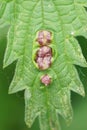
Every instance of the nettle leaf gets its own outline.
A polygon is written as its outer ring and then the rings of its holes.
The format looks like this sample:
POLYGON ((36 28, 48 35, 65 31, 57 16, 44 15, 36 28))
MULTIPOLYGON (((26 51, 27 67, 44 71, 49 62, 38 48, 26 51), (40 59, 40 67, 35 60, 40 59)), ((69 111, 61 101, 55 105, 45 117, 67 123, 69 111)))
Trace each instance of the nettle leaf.
POLYGON ((10 25, 11 24, 14 13, 13 8, 13 4, 12 0, 2 0, 2 3, 0 0, 0 28, 2 28, 4 26, 10 25))
MULTIPOLYGON (((56 130, 60 129, 60 127, 57 114, 61 114, 63 116, 67 123, 71 122, 73 114, 71 104, 71 90, 83 96, 85 95, 84 89, 76 69, 74 65, 78 65, 83 67, 87 67, 86 61, 83 55, 79 44, 75 37, 79 35, 83 36, 87 38, 87 13, 84 7, 87 7, 87 0, 49 0, 15 0, 9 3, 8 2, 9 7, 9 11, 11 8, 11 14, 7 13, 11 19, 10 23, 11 25, 8 34, 8 41, 5 55, 4 60, 4 68, 10 64, 17 59, 17 63, 14 77, 9 89, 9 93, 14 93, 25 89, 25 120, 28 127, 31 127, 36 117, 39 117, 40 126, 41 130, 51 130, 55 129, 56 130), (44 71, 39 70, 34 64, 32 58, 36 35, 39 30, 48 30, 52 32, 53 37, 52 41, 56 48, 57 56, 55 60, 52 64, 50 68, 44 71), (41 82, 41 76, 45 74, 52 75, 52 83, 48 87, 44 86, 41 82), (10 5, 12 2, 12 7, 10 5)), ((4 10, 2 9, 2 15, 4 10)))

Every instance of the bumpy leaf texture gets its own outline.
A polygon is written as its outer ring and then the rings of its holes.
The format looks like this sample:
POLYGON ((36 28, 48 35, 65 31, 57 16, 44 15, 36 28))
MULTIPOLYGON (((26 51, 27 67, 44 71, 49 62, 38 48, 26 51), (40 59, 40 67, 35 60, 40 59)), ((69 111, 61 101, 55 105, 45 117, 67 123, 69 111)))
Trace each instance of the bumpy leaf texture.
POLYGON ((8 1, 4 0, 4 2, 0 2, 3 4, 3 8, 1 5, 1 12, 0 16, 2 16, 1 20, 3 19, 4 22, 9 21, 10 27, 7 38, 8 40, 7 46, 4 59, 4 68, 10 64, 17 59, 17 63, 14 77, 9 89, 9 93, 14 93, 20 91, 25 90, 25 122, 30 128, 37 116, 39 118, 40 126, 41 130, 59 130, 60 128, 58 118, 58 114, 61 114, 68 123, 70 123, 72 119, 73 114, 71 104, 71 90, 83 96, 85 95, 84 89, 82 84, 80 80, 76 69, 74 65, 78 65, 83 67, 87 67, 87 64, 83 55, 80 47, 78 42, 75 37, 79 35, 83 36, 87 38, 87 13, 84 7, 87 7, 87 0, 18 0, 8 1), (53 32, 53 43, 55 44, 57 52, 57 57, 49 69, 42 71, 36 68, 32 61, 33 45, 35 41, 36 33, 40 30, 48 30, 53 32), (52 83, 47 87, 41 84, 40 77, 45 74, 49 74, 54 78, 52 83))

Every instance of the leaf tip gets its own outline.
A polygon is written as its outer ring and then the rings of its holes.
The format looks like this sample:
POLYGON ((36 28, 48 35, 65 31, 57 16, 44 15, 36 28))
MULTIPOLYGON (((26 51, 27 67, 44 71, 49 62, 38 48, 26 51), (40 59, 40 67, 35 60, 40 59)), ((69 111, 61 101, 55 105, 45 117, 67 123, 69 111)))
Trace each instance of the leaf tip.
POLYGON ((84 87, 80 87, 78 93, 79 94, 84 97, 85 97, 85 92, 84 87))
POLYGON ((5 69, 8 65, 9 67, 10 62, 9 64, 9 61, 6 61, 4 57, 3 65, 3 69, 5 69))
POLYGON ((30 121, 29 121, 25 119, 25 123, 29 129, 30 128, 31 128, 32 125, 31 125, 30 121))
POLYGON ((8 94, 12 94, 16 92, 9 87, 8 94))

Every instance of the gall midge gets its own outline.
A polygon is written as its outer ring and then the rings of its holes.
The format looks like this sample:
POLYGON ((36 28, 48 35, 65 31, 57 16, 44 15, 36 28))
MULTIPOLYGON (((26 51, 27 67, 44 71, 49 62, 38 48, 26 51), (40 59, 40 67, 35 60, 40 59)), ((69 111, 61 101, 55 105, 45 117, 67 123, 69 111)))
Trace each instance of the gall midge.
POLYGON ((36 40, 40 45, 40 46, 49 45, 52 41, 52 33, 48 31, 44 30, 39 32, 38 31, 38 36, 36 40))
POLYGON ((40 48, 37 52, 37 56, 40 57, 44 57, 50 55, 52 55, 52 48, 51 48, 47 46, 42 46, 44 47, 40 47, 40 48))
POLYGON ((44 47, 39 47, 41 48, 37 51, 36 56, 35 62, 38 64, 39 69, 43 70, 47 69, 51 66, 52 56, 52 49, 51 48, 47 46, 42 46, 44 47))
POLYGON ((42 83, 46 86, 48 86, 51 82, 51 77, 48 75, 43 75, 41 78, 41 83, 42 83))

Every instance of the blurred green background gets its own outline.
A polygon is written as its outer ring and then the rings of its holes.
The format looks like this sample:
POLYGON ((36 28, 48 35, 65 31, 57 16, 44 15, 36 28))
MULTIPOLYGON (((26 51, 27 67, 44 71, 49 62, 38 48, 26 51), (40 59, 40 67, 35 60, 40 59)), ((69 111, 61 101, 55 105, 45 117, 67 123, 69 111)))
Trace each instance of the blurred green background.
MULTIPOLYGON (((24 105, 23 92, 18 93, 10 95, 8 95, 8 88, 10 84, 13 77, 16 63, 11 64, 11 65, 4 69, 3 70, 2 64, 3 66, 3 59, 6 46, 7 41, 6 40, 8 28, 7 27, 1 28, 0 29, 0 130, 40 130, 39 127, 38 119, 37 118, 34 124, 31 129, 28 129, 25 124, 24 119, 24 105)), ((77 66, 76 67, 77 69, 81 79, 84 85, 86 93, 86 97, 84 98, 80 96, 79 95, 72 92, 72 98, 71 96, 72 105, 74 113, 73 120, 70 126, 67 126, 65 123, 64 119, 61 117, 60 116, 60 121, 62 129, 63 130, 87 130, 87 69, 85 68, 81 68, 77 66)), ((79 42, 82 48, 83 53, 86 59, 87 59, 87 40, 82 37, 77 37, 77 39, 79 42)))

